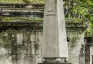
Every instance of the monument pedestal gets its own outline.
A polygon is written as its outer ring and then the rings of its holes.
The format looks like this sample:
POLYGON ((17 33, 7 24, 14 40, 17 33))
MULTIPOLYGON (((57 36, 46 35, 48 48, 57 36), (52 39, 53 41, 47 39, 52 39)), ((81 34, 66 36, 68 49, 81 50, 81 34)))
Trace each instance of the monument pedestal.
POLYGON ((56 58, 58 59, 54 58, 46 58, 44 59, 46 60, 41 63, 37 63, 40 64, 70 64, 72 63, 68 63, 66 59, 67 58, 56 58))
POLYGON ((41 64, 72 64, 70 63, 38 63, 41 64))

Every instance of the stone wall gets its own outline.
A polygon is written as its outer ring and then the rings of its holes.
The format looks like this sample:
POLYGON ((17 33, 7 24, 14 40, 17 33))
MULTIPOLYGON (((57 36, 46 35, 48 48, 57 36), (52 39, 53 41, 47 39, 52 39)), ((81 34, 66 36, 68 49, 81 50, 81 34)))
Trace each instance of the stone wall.
POLYGON ((86 44, 85 45, 85 64, 90 64, 92 61, 92 56, 91 58, 92 54, 92 46, 93 48, 92 43, 92 37, 85 37, 86 44))
POLYGON ((85 47, 85 64, 90 64, 90 45, 86 44, 85 47))
MULTIPOLYGON (((83 33, 80 34, 76 32, 77 33, 73 32, 75 33, 70 33, 70 34, 67 40, 69 40, 68 44, 69 48, 67 49, 69 49, 68 53, 69 51, 68 56, 69 54, 68 61, 69 62, 73 64, 85 64, 85 48, 84 35, 83 33)), ((41 49, 38 50, 39 54, 39 58, 40 58, 38 61, 40 62, 41 57, 42 59, 41 55, 42 57, 42 48, 43 46, 40 47, 41 49)), ((40 35, 38 37, 40 41, 39 42, 42 46, 42 32, 40 32, 40 35)), ((67 34, 68 34, 68 33, 67 32, 67 34)))
MULTIPOLYGON (((3 52, 1 53, 0 54, 0 64, 17 64, 15 63, 24 64, 34 64, 39 63, 41 62, 42 54, 42 46, 43 48, 42 43, 42 29, 40 30, 34 30, 31 28, 26 27, 24 28, 10 28, 3 30, 0 31, 0 52, 3 52)), ((84 64, 85 60, 84 62, 85 58, 84 49, 84 38, 83 34, 74 33, 70 33, 69 38, 68 36, 69 42, 69 55, 68 62, 71 62, 73 64, 84 64)))
POLYGON ((69 41, 69 45, 68 43, 69 47, 69 53, 68 62, 71 62, 73 64, 85 64, 85 58, 84 54, 85 56, 84 51, 84 43, 85 45, 84 40, 84 36, 85 35, 81 34, 76 33, 78 34, 73 33, 75 34, 70 34, 70 35, 69 39, 70 37, 69 41))
MULTIPOLYGON (((41 57, 40 54, 41 56, 41 51, 38 52, 38 50, 41 50, 41 48, 39 48, 41 44, 42 36, 42 32, 34 31, 33 32, 32 28, 19 28, 15 27, 17 28, 9 28, 4 30, 4 29, 0 31, 0 64, 36 64, 36 59, 41 57)), ((38 60, 39 62, 39 59, 38 60)))
POLYGON ((91 46, 90 49, 90 64, 93 64, 93 46, 91 46))

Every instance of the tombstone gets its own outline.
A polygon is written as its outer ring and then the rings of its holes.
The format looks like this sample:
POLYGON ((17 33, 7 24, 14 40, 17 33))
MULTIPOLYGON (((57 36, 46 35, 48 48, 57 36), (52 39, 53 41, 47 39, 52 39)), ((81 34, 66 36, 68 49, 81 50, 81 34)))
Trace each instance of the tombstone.
POLYGON ((61 61, 65 62, 64 58, 65 60, 68 56, 68 46, 66 38, 66 29, 65 22, 64 13, 63 9, 64 11, 63 6, 63 1, 61 0, 46 0, 45 5, 44 19, 43 32, 43 40, 42 47, 43 45, 42 50, 42 55, 46 62, 53 63, 58 62, 56 61, 61 61))

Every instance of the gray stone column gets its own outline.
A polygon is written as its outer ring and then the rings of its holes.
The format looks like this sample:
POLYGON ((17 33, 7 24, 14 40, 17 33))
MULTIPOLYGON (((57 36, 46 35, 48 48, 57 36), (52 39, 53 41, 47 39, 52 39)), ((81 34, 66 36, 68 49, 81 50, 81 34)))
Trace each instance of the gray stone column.
POLYGON ((63 4, 63 0, 46 0, 45 6, 44 17, 43 32, 43 45, 42 52, 43 58, 64 58, 68 57, 68 47, 66 37, 66 29, 65 22, 64 13, 63 4))

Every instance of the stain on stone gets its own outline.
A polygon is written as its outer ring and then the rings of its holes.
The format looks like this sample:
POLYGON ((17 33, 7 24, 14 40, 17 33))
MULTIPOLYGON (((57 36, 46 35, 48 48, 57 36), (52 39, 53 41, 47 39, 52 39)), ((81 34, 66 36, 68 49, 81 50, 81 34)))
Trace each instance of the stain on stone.
POLYGON ((3 31, 1 32, 0 33, 0 51, 3 53, 0 53, 0 57, 3 57, 1 58, 0 59, 2 59, 2 62, 1 60, 0 63, 1 64, 1 63, 6 64, 6 62, 3 62, 3 60, 7 61, 8 64, 31 64, 32 62, 32 64, 36 62, 35 58, 36 60, 35 56, 36 52, 35 53, 36 49, 35 49, 37 45, 36 42, 36 37, 35 39, 36 35, 32 33, 31 32, 32 29, 27 30, 29 29, 27 28, 23 28, 19 30, 18 30, 15 28, 10 29, 12 28, 8 29, 6 29, 6 31, 1 30, 3 31), (33 38, 34 41, 32 41, 33 38), (33 35, 32 37, 30 36, 33 35), (7 57, 4 57, 5 56, 7 57))

